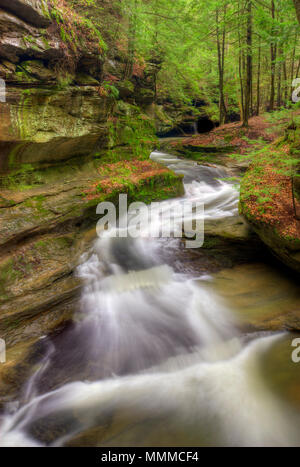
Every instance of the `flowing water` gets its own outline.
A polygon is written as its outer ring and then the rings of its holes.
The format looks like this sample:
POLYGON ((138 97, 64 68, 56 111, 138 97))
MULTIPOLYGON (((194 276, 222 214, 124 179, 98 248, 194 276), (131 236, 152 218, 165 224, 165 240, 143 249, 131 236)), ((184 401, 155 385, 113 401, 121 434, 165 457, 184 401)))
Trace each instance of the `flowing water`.
MULTIPOLYGON (((43 339, 44 355, 36 371, 25 386, 17 408, 8 410, 2 419, 0 445, 5 446, 210 446, 234 446, 299 445, 300 414, 283 391, 276 391, 279 385, 273 373, 266 378, 266 368, 276 368, 276 358, 272 360, 272 349, 278 348, 291 337, 286 333, 260 333, 244 334, 240 332, 236 316, 221 297, 216 293, 208 275, 197 276, 184 270, 178 257, 176 270, 172 268, 180 240, 175 238, 151 238, 151 232, 156 226, 146 224, 139 238, 116 237, 113 230, 105 231, 95 243, 93 250, 83 260, 78 272, 85 284, 81 299, 80 310, 71 325, 55 337, 43 339)), ((214 220, 237 215, 238 191, 223 179, 227 173, 221 168, 203 166, 168 155, 156 152, 151 157, 184 175, 185 197, 161 202, 158 206, 163 214, 154 221, 164 224, 164 216, 186 201, 202 201, 205 205, 205 218, 214 220)), ((281 370, 290 364, 290 356, 285 354, 286 361, 281 361, 281 370)), ((285 373, 281 380, 292 381, 285 373)), ((294 381, 294 392, 298 384, 294 381)))

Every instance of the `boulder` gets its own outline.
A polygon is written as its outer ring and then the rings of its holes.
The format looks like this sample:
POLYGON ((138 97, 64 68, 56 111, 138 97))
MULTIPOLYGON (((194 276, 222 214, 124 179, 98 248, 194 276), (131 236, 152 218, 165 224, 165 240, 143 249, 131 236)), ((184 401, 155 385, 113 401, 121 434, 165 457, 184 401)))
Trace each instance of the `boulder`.
POLYGON ((20 73, 24 76, 29 78, 27 78, 36 80, 39 82, 55 83, 57 80, 57 76, 54 71, 47 68, 41 60, 30 60, 22 62, 18 65, 16 73, 20 73))
POLYGON ((49 17, 48 9, 47 4, 47 0, 0 0, 0 8, 3 8, 15 14, 19 18, 20 18, 28 23, 40 28, 44 28, 50 25, 51 21, 49 17))
POLYGON ((135 92, 134 85, 131 81, 127 80, 123 80, 125 81, 118 81, 116 84, 116 86, 119 92, 119 95, 121 99, 126 98, 133 97, 135 92))
POLYGON ((17 63, 20 56, 34 57, 35 58, 48 60, 61 57, 63 56, 63 52, 60 46, 60 40, 54 36, 50 38, 39 29, 27 23, 13 14, 0 9, 0 58, 10 62, 17 63))
POLYGON ((0 78, 1 78, 7 81, 11 81, 15 75, 16 67, 17 66, 13 63, 12 63, 5 60, 0 63, 0 78))
POLYGON ((205 236, 215 236, 234 241, 245 241, 245 242, 253 240, 255 236, 253 231, 245 220, 242 216, 232 216, 221 219, 213 220, 205 220, 205 236))
POLYGON ((258 331, 259 330, 268 330, 272 331, 285 330, 300 330, 300 302, 297 282, 292 281, 277 268, 266 262, 262 263, 258 262, 260 258, 258 255, 257 262, 236 265, 232 268, 224 269, 216 273, 213 280, 212 285, 215 291, 221 295, 226 301, 226 303, 236 317, 237 323, 245 329, 258 331))
MULTIPOLYGON (((3 171, 16 164, 32 164, 43 162, 65 160, 71 157, 87 155, 96 149, 97 142, 102 141, 101 145, 105 148, 105 139, 108 132, 106 119, 110 104, 107 100, 99 95, 94 87, 68 87, 61 89, 38 88, 26 89, 7 87, 7 96, 5 104, 0 104, 0 142, 1 166, 3 171)), ((32 73, 32 77, 37 80, 42 74, 46 78, 51 77, 41 63, 36 61, 24 63, 24 68, 32 73)))
POLYGON ((296 215, 296 207, 297 199, 293 200, 292 180, 290 176, 280 174, 274 167, 272 172, 263 171, 263 181, 257 177, 256 164, 252 164, 248 169, 241 183, 240 210, 262 241, 275 256, 288 267, 300 273, 300 222, 296 215), (264 193, 265 187, 274 187, 274 180, 276 180, 276 189, 268 192, 268 197, 264 197, 264 193), (255 194, 249 194, 249 186, 252 191, 255 185, 256 189, 255 194), (268 173, 271 173, 272 178, 268 178, 268 173))
POLYGON ((82 86, 100 86, 100 82, 96 79, 90 75, 85 73, 77 73, 75 77, 75 84, 82 86))

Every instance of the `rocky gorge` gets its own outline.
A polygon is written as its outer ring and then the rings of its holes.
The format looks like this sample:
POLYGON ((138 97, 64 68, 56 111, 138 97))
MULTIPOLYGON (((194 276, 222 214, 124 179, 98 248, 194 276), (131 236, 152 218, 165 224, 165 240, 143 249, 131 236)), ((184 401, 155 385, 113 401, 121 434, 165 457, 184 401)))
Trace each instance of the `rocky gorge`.
POLYGON ((181 179, 151 162, 142 163, 156 143, 154 123, 151 114, 154 75, 158 65, 149 63, 142 77, 132 81, 122 81, 125 63, 111 58, 104 59, 89 43, 75 52, 67 49, 68 45, 53 30, 57 26, 45 1, 1 2, 0 76, 6 82, 6 99, 0 106, 0 112, 1 246, 0 274, 1 280, 1 334, 9 344, 48 330, 69 315, 69 300, 77 294, 79 283, 73 273, 79 258, 95 234, 91 229, 95 222, 95 209, 100 200, 116 198, 116 192, 127 191, 131 200, 138 199, 140 189, 152 200, 181 192, 181 179), (96 187, 113 169, 115 153, 120 161, 133 160, 128 169, 120 163, 114 169, 115 184, 102 193, 96 187), (75 71, 56 70, 65 55, 71 54, 75 71), (114 73, 118 88, 103 84, 106 76, 114 73), (170 177, 174 179, 173 189, 166 185, 170 177), (116 100, 112 94, 116 88, 121 100, 116 100), (54 323, 48 322, 49 309, 54 323), (134 176, 130 181, 130 170, 134 176), (138 148, 134 145, 138 140, 138 148))
MULTIPOLYGON (((214 298, 215 291, 227 305, 238 323, 230 338, 238 331, 247 339, 248 333, 288 331, 299 332, 300 324, 298 281, 300 272, 299 189, 297 165, 289 160, 299 155, 299 129, 297 125, 288 128, 289 120, 284 117, 274 124, 265 117, 252 117, 245 128, 235 121, 235 111, 222 123, 217 115, 215 98, 194 96, 190 101, 177 99, 159 88, 158 80, 165 54, 159 47, 151 49, 147 57, 135 54, 119 40, 116 32, 124 26, 130 30, 133 13, 127 19, 107 0, 96 2, 70 2, 63 0, 0 0, 0 153, 0 334, 7 346, 7 363, 0 367, 0 406, 12 402, 26 380, 42 367, 49 342, 58 342, 64 351, 63 338, 84 324, 81 308, 86 284, 80 266, 85 265, 98 289, 99 280, 89 255, 95 250, 97 206, 102 201, 112 201, 117 207, 119 193, 126 193, 129 201, 169 201, 168 209, 186 198, 205 200, 208 212, 205 222, 205 237, 202 249, 184 250, 184 241, 164 243, 161 254, 174 272, 171 295, 152 298, 157 307, 149 307, 154 317, 158 308, 175 310, 180 325, 186 304, 199 298, 189 282, 191 278, 199 287, 201 313, 218 311, 216 328, 207 333, 219 344, 228 331, 222 320, 223 307, 214 298), (184 302, 172 300, 181 286, 184 302), (177 284, 177 275, 184 275, 184 283, 177 284), (287 164, 282 164, 282 153, 287 155, 287 164), (261 160, 261 168, 256 162, 257 153, 261 160)), ((136 257, 130 245, 115 246, 112 240, 110 247, 115 256, 109 264, 105 244, 100 251, 106 263, 106 273, 123 268, 128 276, 135 268, 136 257)), ((143 291, 135 303, 124 301, 128 313, 141 312, 141 323, 148 322, 148 291, 143 291)), ((183 324, 183 330, 171 329, 175 349, 195 346, 192 335, 183 324)), ((149 242, 138 262, 138 273, 153 265, 156 252, 149 242)), ((101 354, 91 366, 101 365, 100 380, 113 370, 106 361, 114 360, 116 349, 110 353, 105 347, 103 363, 101 354)), ((119 374, 131 374, 140 361, 126 348, 119 374)), ((70 445, 102 439, 102 427, 99 433, 83 435, 83 440, 71 440, 70 445)), ((43 425, 35 429, 39 440, 50 442, 49 434, 43 425)), ((52 390, 57 383, 50 366, 51 384, 42 380, 43 390, 52 390)), ((65 382, 77 380, 77 362, 71 368, 65 382)), ((153 323, 154 340, 164 336, 164 322, 161 330, 153 323)), ((205 319, 197 331, 205 343, 205 319)), ((65 383, 63 358, 57 376, 65 383)), ((79 376, 83 381, 88 378, 85 367, 79 376)), ((119 313, 118 299, 114 295, 115 305, 114 312, 119 313)), ((133 322, 140 323, 138 314, 133 322)))

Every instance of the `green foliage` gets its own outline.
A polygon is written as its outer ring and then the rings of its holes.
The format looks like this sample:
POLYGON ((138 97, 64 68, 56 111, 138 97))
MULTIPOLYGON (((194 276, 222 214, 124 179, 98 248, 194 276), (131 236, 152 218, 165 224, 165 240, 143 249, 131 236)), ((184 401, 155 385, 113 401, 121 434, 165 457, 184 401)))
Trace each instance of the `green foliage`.
MULTIPOLYGON (((155 130, 153 122, 149 117, 140 113, 140 109, 131 105, 128 112, 109 122, 109 152, 108 156, 111 161, 118 161, 120 158, 120 154, 119 149, 124 152, 124 147, 130 150, 131 157, 137 157, 140 159, 148 159, 150 150, 152 148, 155 141, 155 130)), ((125 153, 125 158, 127 157, 125 153)))
MULTIPOLYGON (((52 1, 52 6, 50 10, 50 17, 56 22, 62 41, 70 46, 74 50, 76 50, 78 46, 84 44, 89 47, 90 42, 98 43, 99 49, 103 51, 107 50, 107 46, 98 27, 90 18, 85 16, 84 11, 79 15, 73 7, 72 2, 53 0, 52 1)), ((98 9, 97 4, 94 0, 82 0, 79 2, 98 9)))
POLYGON ((84 17, 79 21, 81 21, 81 25, 88 30, 89 30, 92 35, 98 39, 98 42, 101 49, 106 50, 107 50, 107 46, 104 40, 100 31, 92 21, 91 19, 84 17))
MULTIPOLYGON (((146 3, 142 0, 129 0, 125 2, 115 1, 128 21, 123 23, 118 30, 120 42, 125 44, 123 50, 125 58, 128 53, 133 54, 136 61, 142 56, 147 60, 155 59, 161 62, 161 68, 157 77, 157 87, 158 97, 189 103, 197 97, 205 100, 208 105, 210 117, 216 122, 219 117, 219 88, 220 78, 218 66, 217 36, 221 37, 224 31, 225 48, 224 71, 224 91, 228 113, 239 114, 241 106, 241 87, 245 86, 245 74, 242 68, 241 84, 239 78, 239 67, 244 65, 247 52, 246 35, 247 14, 244 1, 236 0, 208 0, 204 3, 197 0, 151 0, 146 3)), ((275 69, 276 93, 278 88, 277 81, 280 72, 280 105, 290 105, 292 78, 296 77, 297 66, 300 56, 300 48, 297 36, 299 29, 292 0, 274 0, 276 17, 272 18, 270 6, 267 2, 252 0, 252 27, 253 31, 251 55, 253 63, 253 110, 256 109, 256 94, 258 65, 260 70, 259 82, 261 107, 267 108, 269 104, 271 72, 270 44, 274 44, 277 50, 275 69)))
MULTIPOLYGON (((219 121, 220 76, 217 41, 224 36, 224 93, 228 115, 238 115, 242 109, 241 91, 245 86, 245 59, 247 54, 246 33, 247 14, 244 1, 236 0, 208 0, 204 3, 197 0, 125 0, 112 0, 110 6, 95 0, 52 0, 51 16, 58 25, 61 38, 70 47, 76 51, 79 45, 90 47, 91 43, 98 43, 101 53, 108 50, 117 50, 117 54, 126 65, 123 79, 147 79, 146 62, 154 62, 157 66, 156 78, 156 100, 170 100, 175 103, 191 105, 195 100, 200 99, 206 103, 206 113, 215 122, 219 121)), ((257 85, 260 90, 260 107, 265 109, 269 106, 271 71, 270 45, 276 46, 277 54, 275 60, 275 94, 280 93, 274 100, 279 102, 279 107, 291 106, 291 83, 299 71, 300 45, 297 40, 299 29, 292 0, 274 0, 276 15, 272 17, 270 7, 267 2, 251 0, 253 5, 252 14, 252 25, 253 31, 251 55, 253 64, 252 77, 252 112, 257 111, 257 85), (261 73, 258 77, 258 66, 261 73)), ((113 99, 118 99, 117 90, 113 82, 106 82, 103 87, 113 99)))
POLYGON ((119 90, 113 85, 108 82, 104 81, 102 85, 102 86, 105 90, 107 93, 107 95, 113 97, 114 99, 118 99, 119 95, 119 90))
POLYGON ((278 123, 283 125, 281 126, 287 126, 287 122, 290 123, 294 122, 296 126, 297 125, 300 125, 300 115, 297 115, 292 112, 298 110, 299 106, 294 104, 289 108, 281 108, 271 113, 265 113, 264 116, 269 123, 278 123))

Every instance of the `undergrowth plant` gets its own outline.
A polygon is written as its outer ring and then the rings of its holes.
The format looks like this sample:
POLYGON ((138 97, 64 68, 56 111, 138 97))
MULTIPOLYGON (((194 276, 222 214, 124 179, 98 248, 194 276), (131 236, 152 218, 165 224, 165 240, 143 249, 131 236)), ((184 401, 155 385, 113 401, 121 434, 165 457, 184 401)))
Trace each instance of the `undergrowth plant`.
MULTIPOLYGON (((64 0, 51 0, 50 16, 56 23, 62 41, 75 52, 81 46, 89 46, 94 45, 98 46, 99 54, 103 54, 107 50, 107 46, 99 29, 90 18, 79 14, 64 0)), ((88 4, 94 5, 94 2, 86 0, 88 4)))

